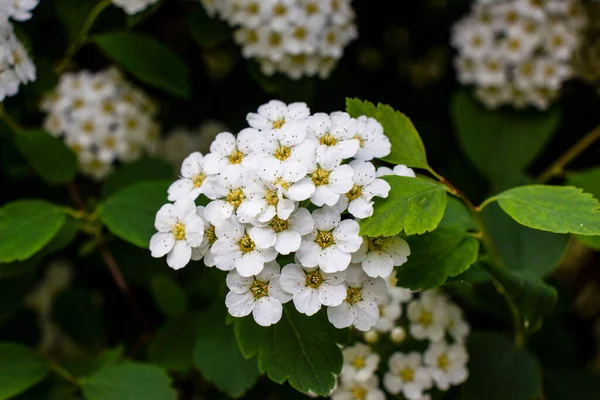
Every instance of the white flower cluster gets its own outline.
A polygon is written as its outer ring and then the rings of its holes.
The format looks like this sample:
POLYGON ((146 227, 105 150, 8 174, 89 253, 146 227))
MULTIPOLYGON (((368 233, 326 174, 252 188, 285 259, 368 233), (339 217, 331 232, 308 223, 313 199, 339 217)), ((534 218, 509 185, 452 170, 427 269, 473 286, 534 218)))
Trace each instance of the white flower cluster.
POLYGON ((132 15, 142 11, 152 5, 156 4, 160 0, 112 0, 112 3, 116 6, 122 8, 127 14, 132 15))
MULTIPOLYGON (((280 321, 283 303, 291 300, 299 312, 312 316, 325 305, 330 322, 338 328, 353 326, 366 332, 378 322, 379 308, 387 294, 384 278, 390 275, 394 267, 405 263, 411 250, 402 238, 372 238, 359 236, 359 225, 354 218, 367 218, 373 214, 373 197, 387 197, 390 187, 386 181, 377 178, 376 167, 369 161, 390 154, 391 145, 378 121, 364 116, 355 119, 343 112, 311 114, 305 103, 285 104, 274 99, 246 117, 250 126, 236 136, 225 131, 217 135, 206 156, 196 151, 183 161, 180 178, 168 189, 169 202, 157 212, 155 226, 158 231, 151 239, 150 248, 154 257, 167 256, 167 264, 177 270, 193 260, 204 259, 204 264, 228 271, 226 304, 232 316, 241 317, 252 313, 258 324, 267 326, 280 321), (201 194, 211 200, 206 206, 196 206, 195 201, 201 194), (280 254, 290 260, 281 270, 277 258, 280 254)), ((411 170, 398 166, 397 173, 414 174, 411 170)), ((388 168, 379 170, 381 174, 396 173, 388 168)))
POLYGON ((210 145, 218 133, 228 130, 222 122, 215 120, 206 120, 199 125, 196 129, 191 130, 184 127, 176 127, 163 139, 158 147, 158 155, 173 164, 176 168, 180 167, 184 159, 191 153, 197 151, 204 153, 208 152, 210 145))
POLYGON ((357 31, 354 21, 354 13, 349 0, 202 0, 210 15, 216 14, 236 28, 234 39, 242 48, 242 53, 245 58, 256 58, 264 74, 271 75, 277 72, 285 74, 294 79, 318 75, 322 78, 327 78, 343 54, 344 48, 349 42, 357 37, 357 31))
POLYGON ((112 170, 116 161, 129 162, 137 159, 145 152, 153 153, 158 145, 159 127, 154 118, 157 112, 155 105, 144 93, 126 81, 120 72, 115 67, 96 73, 85 71, 63 74, 57 88, 43 99, 41 108, 48 113, 43 126, 54 135, 63 137, 67 145, 77 154, 80 170, 95 179, 102 179, 112 170))
POLYGON ((25 21, 31 18, 31 12, 38 4, 40 0, 5 0, 0 2, 0 101, 2 101, 7 97, 14 96, 19 90, 20 85, 34 81, 36 78, 36 69, 25 48, 15 34, 10 19, 18 21, 25 21))
MULTIPOLYGON (((430 341, 423 353, 415 351, 406 352, 396 351, 388 357, 388 369, 383 376, 383 388, 392 395, 401 395, 408 400, 431 400, 431 395, 426 392, 434 387, 442 391, 465 382, 468 377, 467 363, 468 355, 465 345, 465 341, 470 329, 463 317, 462 310, 439 291, 428 291, 421 294, 419 298, 412 299, 410 292, 400 288, 394 288, 400 290, 395 294, 390 292, 390 297, 398 307, 395 313, 399 317, 402 313, 402 302, 408 302, 407 308, 409 331, 413 339, 430 341)), ((333 400, 364 399, 377 400, 386 398, 379 386, 379 379, 376 374, 381 357, 366 344, 358 343, 353 346, 343 349, 344 363, 339 383, 330 396, 333 400)), ((398 344, 404 341, 397 335, 392 334, 392 339, 398 344)), ((404 329, 399 326, 394 329, 404 329)))
POLYGON ((474 85, 476 97, 491 109, 507 104, 519 109, 530 105, 542 109, 548 108, 551 102, 556 99, 564 82, 573 75, 571 61, 581 42, 582 31, 588 23, 581 0, 477 0, 474 5, 471 14, 458 22, 453 28, 452 43, 458 50, 458 55, 455 61, 459 81, 463 84, 474 85))

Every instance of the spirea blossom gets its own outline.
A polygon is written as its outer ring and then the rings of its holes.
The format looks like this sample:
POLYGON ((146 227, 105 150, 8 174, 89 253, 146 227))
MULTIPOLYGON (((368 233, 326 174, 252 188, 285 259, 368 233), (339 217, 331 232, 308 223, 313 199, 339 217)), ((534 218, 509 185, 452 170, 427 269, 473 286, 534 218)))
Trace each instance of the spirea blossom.
POLYGON ((117 69, 113 68, 95 73, 85 71, 63 74, 56 89, 43 100, 41 107, 48 114, 44 122, 44 127, 53 134, 63 138, 66 143, 77 155, 81 172, 95 179, 102 179, 112 170, 116 162, 129 162, 138 159, 142 154, 155 152, 158 143, 159 127, 154 118, 157 111, 153 102, 140 90, 127 82, 117 69))
POLYGON ((151 6, 157 3, 160 0, 112 0, 112 3, 116 6, 122 8, 127 14, 132 15, 138 13, 151 6))
POLYGON ((295 80, 305 76, 313 76, 328 77, 342 55, 347 44, 358 36, 354 19, 354 12, 351 6, 351 0, 271 0, 267 1, 249 0, 232 0, 206 1, 202 1, 209 15, 217 15, 235 28, 234 39, 242 48, 242 53, 245 58, 252 58, 257 60, 263 73, 270 75, 277 73, 283 73, 295 80))
POLYGON ((277 323, 276 311, 266 317, 259 305, 267 302, 273 306, 291 300, 298 312, 311 316, 324 308, 330 322, 338 328, 352 326, 365 332, 373 328, 379 320, 380 306, 388 296, 386 281, 395 266, 405 263, 410 254, 408 244, 401 238, 372 238, 360 236, 357 218, 365 218, 372 214, 374 198, 388 196, 390 184, 377 177, 373 156, 384 157, 391 151, 391 144, 377 120, 365 117, 353 118, 345 112, 311 114, 305 103, 286 104, 274 99, 246 117, 249 125, 237 133, 221 132, 215 136, 208 153, 194 151, 183 160, 179 177, 168 189, 167 197, 170 202, 157 215, 157 233, 149 245, 154 257, 167 256, 168 264, 176 270, 191 261, 204 260, 205 265, 229 272, 229 279, 245 282, 244 289, 230 287, 228 307, 232 315, 238 317, 251 313, 259 324, 277 323), (284 293, 288 299, 267 295, 256 297, 251 288, 255 281, 284 293), (184 204, 186 213, 177 220, 167 219, 166 210, 176 209, 184 204), (265 279, 262 273, 274 265, 282 268, 265 279), (184 232, 203 232, 190 238, 182 236, 184 232), (186 219, 193 220, 193 228, 188 228, 186 219), (238 302, 243 294, 245 303, 238 302))
POLYGON ((478 0, 474 4, 470 14, 455 24, 452 31, 452 44, 459 50, 455 62, 459 82, 463 84, 475 86, 475 96, 489 108, 496 108, 503 105, 510 105, 518 109, 530 106, 545 110, 558 96, 563 83, 573 75, 571 61, 581 43, 582 31, 587 23, 581 0, 546 1, 528 0, 500 0, 496 1, 478 0))
POLYGON ((4 1, 0 2, 0 101, 4 101, 5 98, 13 96, 18 93, 20 85, 32 82, 36 79, 36 69, 25 48, 15 34, 11 20, 22 21, 29 20, 32 16, 31 12, 38 4, 40 0, 15 0, 13 1, 4 1))

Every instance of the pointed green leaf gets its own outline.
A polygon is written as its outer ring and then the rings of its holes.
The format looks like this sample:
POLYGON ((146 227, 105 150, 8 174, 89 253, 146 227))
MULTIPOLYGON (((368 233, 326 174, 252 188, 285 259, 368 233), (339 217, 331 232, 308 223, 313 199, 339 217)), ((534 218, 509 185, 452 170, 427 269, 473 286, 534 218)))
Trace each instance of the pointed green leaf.
POLYGON ((542 391, 542 377, 537 361, 526 349, 515 347, 508 338, 494 333, 487 333, 475 332, 470 336, 468 344, 469 362, 468 361, 469 378, 466 383, 461 386, 462 400, 534 400, 540 398, 542 391))
POLYGON ((409 118, 403 114, 395 110, 390 106, 379 103, 376 109, 373 103, 356 99, 346 99, 346 106, 347 112, 353 117, 357 117, 363 115, 377 119, 384 128, 384 132, 390 140, 392 145, 391 154, 382 159, 394 164, 403 164, 411 167, 427 169, 428 165, 424 145, 417 131, 409 118))
POLYGON ((152 278, 150 288, 154 299, 160 310, 166 315, 172 317, 183 314, 187 308, 187 299, 186 294, 178 283, 168 275, 164 275, 160 276, 156 276, 152 278))
POLYGON ((36 384, 43 379, 49 372, 49 366, 45 360, 36 352, 20 344, 7 342, 0 342, 0 400, 8 399, 15 396, 36 384))
POLYGON ((343 361, 342 353, 336 342, 336 333, 322 311, 310 317, 297 313, 293 307, 284 306, 284 317, 276 324, 267 328, 258 326, 251 317, 242 318, 235 321, 235 334, 242 353, 246 358, 257 355, 259 371, 266 372, 270 379, 278 383, 289 382, 292 387, 306 394, 310 391, 322 396, 327 396, 335 384, 335 376, 340 373, 343 361))
POLYGON ((63 140, 52 136, 44 130, 30 130, 16 136, 15 140, 17 147, 33 168, 44 180, 52 184, 65 183, 74 179, 76 172, 76 156, 66 145, 63 140))
POLYGON ((467 90, 460 90, 454 97, 452 101, 452 113, 460 144, 465 154, 486 178, 495 184, 500 184, 520 174, 541 151, 558 127, 561 117, 560 111, 557 106, 545 112, 503 110, 489 110, 485 108, 474 99, 467 90))
POLYGON ((148 248, 151 236, 155 233, 154 222, 156 213, 162 205, 166 203, 167 190, 171 182, 167 181, 157 181, 153 182, 143 182, 129 186, 119 191, 107 199, 104 203, 100 213, 100 219, 113 234, 139 247, 148 248))
POLYGON ((394 236, 404 231, 407 235, 420 234, 434 230, 442 220, 447 202, 447 194, 444 186, 429 180, 417 178, 394 176, 387 176, 383 178, 391 185, 391 190, 387 198, 376 198, 374 206, 374 212, 372 216, 360 221, 360 234, 373 237, 380 236, 394 236))
POLYGON ((168 47, 151 37, 131 32, 114 32, 94 36, 91 40, 99 46, 108 57, 119 63, 122 67, 142 81, 147 84, 166 91, 175 96, 186 99, 190 97, 191 92, 189 76, 190 72, 188 67, 180 57, 168 47))
POLYGON ((32 256, 48 244, 59 231, 65 222, 66 217, 62 208, 42 200, 18 200, 7 204, 0 208, 0 262, 5 263, 24 260, 32 256))
POLYGON ((163 369, 153 365, 148 365, 133 363, 129 364, 107 366, 90 376, 83 381, 82 389, 85 399, 90 400, 128 400, 133 399, 156 400, 177 400, 177 392, 171 388, 171 379, 163 369))
POLYGON ((600 199, 600 167, 596 167, 585 170, 569 172, 567 174, 566 185, 570 186, 574 186, 582 189, 586 192, 591 193, 595 198, 600 199))
POLYGON ((195 347, 193 352, 194 364, 200 371, 204 379, 214 383, 216 387, 230 396, 236 398, 240 397, 255 384, 260 374, 257 367, 256 359, 245 359, 240 352, 237 344, 232 325, 225 325, 226 312, 223 306, 219 304, 218 308, 214 306, 201 316, 195 347), (235 375, 231 369, 235 364, 235 375))
POLYGON ((520 224, 536 229, 558 233, 573 233, 585 235, 600 235, 600 202, 591 195, 577 188, 543 185, 519 186, 503 192, 489 200, 496 200, 504 211, 520 224))
POLYGON ((596 250, 600 250, 600 236, 593 236, 575 235, 578 241, 585 245, 587 247, 596 250))

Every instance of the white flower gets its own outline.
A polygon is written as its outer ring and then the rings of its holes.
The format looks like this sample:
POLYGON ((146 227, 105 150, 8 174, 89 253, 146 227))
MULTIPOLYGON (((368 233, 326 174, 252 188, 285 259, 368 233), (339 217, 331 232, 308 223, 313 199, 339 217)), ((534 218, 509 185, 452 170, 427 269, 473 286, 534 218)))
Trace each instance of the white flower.
POLYGON ((274 261, 266 264, 263 270, 255 276, 245 277, 234 271, 229 272, 226 279, 227 285, 230 291, 227 295, 225 303, 230 314, 235 317, 243 317, 251 313, 255 321, 262 326, 269 326, 278 322, 281 318, 283 309, 282 304, 290 300, 291 296, 282 290, 279 282, 280 276, 280 272, 279 265, 274 261))
POLYGON ((392 329, 390 333, 390 340, 396 344, 400 344, 406 339, 407 335, 406 331, 402 328, 402 327, 398 326, 392 329))
POLYGON ((338 329, 348 327, 352 325, 357 329, 361 331, 368 331, 377 323, 379 316, 378 305, 384 301, 387 295, 385 283, 382 278, 369 278, 358 265, 352 265, 347 269, 346 280, 347 294, 345 300, 339 306, 333 307, 328 307, 327 312, 329 321, 338 329))
POLYGON ((360 146, 354 157, 357 159, 368 161, 374 158, 383 158, 390 154, 391 150, 391 143, 384 133, 382 126, 376 119, 364 116, 357 117, 357 127, 355 136, 359 141, 360 146))
MULTIPOLYGON (((244 277, 248 277, 260 273, 266 263, 274 260, 277 255, 277 251, 271 246, 263 248, 251 238, 248 231, 252 227, 240 224, 235 218, 229 218, 216 225, 215 232, 218 239, 212 244, 211 251, 216 267, 222 270, 229 271, 235 268, 240 275, 244 277)), ((208 213, 208 206, 204 211, 208 213)))
POLYGON ((174 269, 179 269, 187 265, 191 258, 192 251, 192 247, 197 247, 201 245, 203 239, 204 229, 204 222, 196 213, 196 207, 192 199, 184 198, 172 204, 166 204, 156 213, 155 226, 158 232, 152 236, 149 246, 153 257, 160 258, 167 254, 167 262, 170 267, 174 269))
POLYGON ((456 342, 463 343, 468 335, 470 331, 470 326, 465 320, 463 314, 462 309, 456 305, 452 303, 448 302, 446 306, 447 317, 448 317, 447 329, 450 334, 456 342))
POLYGON ((194 200, 202 193, 206 175, 203 168, 203 155, 197 151, 185 158, 181 166, 181 178, 174 182, 168 189, 168 201, 174 201, 187 196, 194 200))
POLYGON ((392 169, 385 167, 379 167, 377 170, 377 177, 387 176, 391 175, 411 177, 416 177, 414 170, 404 165, 397 165, 392 169))
MULTIPOLYGON (((248 184, 252 182, 249 178, 244 179, 246 175, 250 173, 250 169, 243 168, 238 170, 238 174, 234 175, 224 176, 220 175, 210 176, 203 185, 204 195, 213 200, 206 207, 206 212, 215 220, 224 220, 230 218, 238 209, 243 203, 250 200, 248 193, 249 188, 248 184)), ((250 219, 246 220, 243 215, 240 221, 244 223, 251 222, 250 219)))
POLYGON ((313 315, 320 310, 322 305, 329 306, 337 306, 346 298, 346 287, 343 285, 345 276, 345 272, 338 272, 330 274, 324 273, 319 268, 304 269, 300 266, 296 264, 289 264, 282 269, 281 276, 281 285, 284 290, 293 295, 293 301, 296 308, 299 312, 308 315, 313 315))
POLYGON ((344 112, 334 112, 329 115, 322 113, 317 113, 308 118, 308 137, 317 140, 319 144, 317 151, 317 162, 322 164, 333 165, 338 164, 344 159, 352 158, 357 152, 360 146, 360 142, 356 137, 358 125, 356 120, 344 112))
POLYGON ((204 169, 207 174, 221 174, 227 178, 241 174, 243 170, 253 167, 253 152, 251 148, 251 143, 256 133, 254 129, 247 128, 238 133, 237 137, 228 132, 223 132, 218 134, 210 147, 210 153, 204 157, 204 169))
POLYGON ((384 376, 383 383, 386 390, 392 394, 401 394, 408 400, 423 400, 423 391, 432 388, 432 380, 429 371, 423 367, 421 355, 415 352, 405 354, 399 352, 392 354, 388 362, 389 369, 384 376))
POLYGON ((428 339, 432 341, 438 341, 443 339, 448 319, 447 310, 445 306, 446 299, 433 291, 430 291, 422 294, 420 298, 414 300, 408 304, 407 312, 410 323, 409 333, 417 339, 428 339))
POLYGON ((373 213, 373 197, 379 197, 386 198, 391 188, 387 182, 381 179, 376 179, 376 170, 372 163, 359 160, 354 160, 349 164, 353 170, 353 186, 344 196, 340 196, 336 208, 341 211, 347 209, 355 217, 360 219, 370 217, 373 213))
POLYGON ((262 105, 258 108, 257 113, 249 113, 246 118, 250 126, 261 131, 279 131, 284 132, 297 129, 302 130, 303 125, 293 122, 301 122, 310 116, 310 111, 306 103, 298 102, 287 105, 279 100, 271 100, 266 104, 262 105))
POLYGON ((296 251, 300 248, 302 237, 312 232, 315 226, 310 213, 306 208, 299 208, 285 220, 275 215, 270 221, 263 225, 255 225, 250 229, 249 234, 259 247, 274 247, 276 251, 280 254, 286 255, 296 251))
POLYGON ((342 382, 359 381, 365 381, 374 375, 378 367, 380 359, 379 355, 371 350, 369 346, 359 342, 352 346, 344 348, 342 351, 344 360, 341 375, 342 382))
POLYGON ((364 381, 353 381, 341 384, 330 396, 332 400, 385 400, 386 398, 384 393, 379 388, 378 379, 376 376, 372 376, 364 381))
POLYGON ((300 247, 296 254, 302 266, 310 268, 319 266, 325 273, 331 273, 345 270, 351 262, 351 253, 358 250, 362 242, 362 238, 358 235, 359 227, 357 222, 352 220, 347 220, 341 221, 341 215, 333 209, 326 207, 313 211, 312 216, 315 223, 315 229, 309 234, 304 237, 300 247))
POLYGON ((361 263, 363 269, 368 276, 373 277, 388 277, 392 272, 394 267, 404 264, 410 254, 410 249, 407 242, 401 238, 397 237, 378 237, 374 238, 368 237, 363 237, 363 242, 357 252, 352 255, 352 262, 357 263, 361 263))
MULTIPOLYGON (((36 80, 36 70, 35 65, 30 58, 21 42, 14 33, 12 24, 8 21, 8 17, 12 15, 14 17, 15 8, 9 6, 8 10, 0 10, 0 62, 2 66, 0 74, 0 102, 7 97, 14 96, 19 90, 20 85, 36 80), (2 15, 2 11, 8 14, 2 15)), ((18 3, 14 5, 18 7, 18 3)))
POLYGON ((449 345, 443 341, 432 343, 424 354, 425 363, 430 369, 432 378, 436 385, 441 390, 448 390, 451 386, 460 384, 466 381, 468 377, 468 371, 466 367, 468 359, 468 355, 464 345, 460 344, 449 345))
POLYGON ((32 16, 31 11, 39 4, 39 0, 14 0, 10 1, 5 1, 5 3, 9 3, 11 4, 3 7, 8 7, 7 11, 9 16, 14 19, 18 21, 24 21, 29 20, 32 16))
POLYGON ((310 197, 312 203, 320 207, 324 205, 332 206, 336 205, 342 195, 351 190, 353 186, 352 180, 354 173, 353 169, 348 165, 339 165, 338 160, 329 160, 329 162, 322 162, 316 165, 313 169, 309 170, 310 179, 313 183, 314 191, 310 197))
POLYGON ((296 207, 295 201, 284 198, 283 192, 273 185, 259 179, 251 179, 244 192, 247 199, 241 203, 236 213, 241 222, 251 222, 255 224, 263 224, 275 218, 282 220, 287 220, 296 207))
POLYGON ((401 303, 397 301, 392 297, 388 294, 387 298, 383 303, 379 305, 379 312, 380 316, 378 321, 373 329, 379 332, 390 332, 394 327, 397 321, 402 314, 402 310, 401 303))
POLYGON ((112 0, 113 4, 123 9, 127 14, 132 15, 137 13, 158 2, 160 0, 112 0))
POLYGON ((205 206, 196 206, 196 214, 202 218, 204 225, 204 234, 203 239, 201 244, 197 247, 192 248, 191 260, 198 261, 203 259, 206 266, 211 267, 215 265, 213 257, 210 249, 214 243, 217 239, 215 231, 215 226, 211 224, 208 220, 205 215, 205 206))

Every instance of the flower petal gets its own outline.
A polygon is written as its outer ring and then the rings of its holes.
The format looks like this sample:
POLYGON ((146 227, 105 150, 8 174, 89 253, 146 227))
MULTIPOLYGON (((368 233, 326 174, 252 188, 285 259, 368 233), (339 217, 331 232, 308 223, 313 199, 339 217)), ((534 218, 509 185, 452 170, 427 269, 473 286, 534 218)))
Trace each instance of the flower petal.
POLYGON ((168 232, 158 232, 153 235, 150 241, 149 248, 151 252, 152 257, 160 258, 170 252, 173 247, 175 243, 175 239, 172 233, 168 232))
POLYGON ((185 267, 189 262, 191 258, 191 247, 184 241, 177 241, 167 256, 167 264, 172 268, 176 270, 185 267))
POLYGON ((346 302, 344 302, 338 306, 332 307, 327 307, 327 313, 328 319, 336 328, 340 329, 348 327, 352 325, 354 321, 354 313, 351 306, 346 302))
POLYGON ((281 318, 283 310, 282 304, 277 300, 270 296, 266 296, 259 299, 258 300, 255 305, 252 313, 255 321, 262 326, 269 326, 278 322, 281 318))
POLYGON ((225 303, 230 314, 235 317, 243 317, 251 313, 255 305, 254 298, 251 292, 246 292, 241 294, 230 292, 226 295, 225 303))
POLYGON ((296 308, 299 312, 305 314, 309 316, 313 315, 320 310, 321 306, 321 302, 319 300, 319 291, 315 289, 309 287, 305 287, 293 294, 293 301, 296 308))

